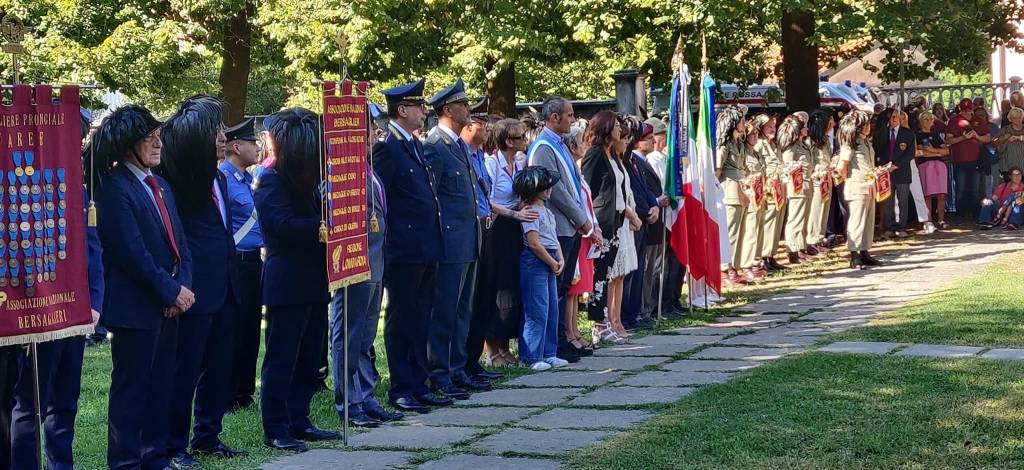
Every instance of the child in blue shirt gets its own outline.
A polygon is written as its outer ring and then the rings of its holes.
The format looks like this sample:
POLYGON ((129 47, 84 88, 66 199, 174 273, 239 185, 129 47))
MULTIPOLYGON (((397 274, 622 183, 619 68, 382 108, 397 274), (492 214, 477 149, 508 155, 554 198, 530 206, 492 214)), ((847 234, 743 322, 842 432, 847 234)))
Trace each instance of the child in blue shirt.
POLYGON ((554 215, 544 205, 551 195, 551 188, 561 179, 558 174, 540 166, 530 166, 517 174, 513 182, 513 190, 525 204, 533 208, 540 215, 536 221, 522 223, 525 249, 520 256, 520 284, 522 295, 523 318, 519 346, 520 361, 533 370, 540 371, 567 365, 567 361, 556 356, 559 313, 556 277, 562 272, 564 261, 557 238, 554 215))

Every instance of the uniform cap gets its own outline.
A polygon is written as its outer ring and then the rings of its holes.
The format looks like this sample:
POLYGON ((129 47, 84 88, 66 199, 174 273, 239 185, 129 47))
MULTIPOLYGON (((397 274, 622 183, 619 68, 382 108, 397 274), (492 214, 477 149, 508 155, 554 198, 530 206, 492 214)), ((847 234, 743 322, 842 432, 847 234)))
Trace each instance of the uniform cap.
POLYGON ((463 80, 459 79, 453 84, 439 91, 427 100, 427 104, 435 109, 439 109, 445 105, 460 102, 470 102, 465 93, 465 86, 463 80))

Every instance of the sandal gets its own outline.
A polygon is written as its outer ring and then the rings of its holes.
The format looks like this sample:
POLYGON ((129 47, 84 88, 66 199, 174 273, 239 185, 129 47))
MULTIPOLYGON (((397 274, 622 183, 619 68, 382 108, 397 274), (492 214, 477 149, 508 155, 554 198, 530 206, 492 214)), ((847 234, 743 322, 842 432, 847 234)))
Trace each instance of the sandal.
POLYGON ((612 336, 617 337, 610 323, 603 322, 601 323, 596 323, 593 325, 591 333, 592 339, 595 343, 601 341, 611 341, 612 336))
POLYGON ((503 364, 504 363, 503 367, 519 367, 519 362, 515 356, 509 351, 503 351, 499 354, 504 358, 503 364))

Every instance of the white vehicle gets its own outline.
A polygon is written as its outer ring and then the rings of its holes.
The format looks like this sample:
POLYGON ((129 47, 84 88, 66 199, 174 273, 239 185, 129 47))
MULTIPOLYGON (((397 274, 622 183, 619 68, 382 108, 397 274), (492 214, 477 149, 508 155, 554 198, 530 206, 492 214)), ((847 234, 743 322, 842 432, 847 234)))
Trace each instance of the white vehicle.
MULTIPOLYGON (((751 108, 765 108, 782 110, 786 107, 784 91, 779 85, 771 84, 752 85, 742 90, 738 85, 730 84, 720 84, 721 93, 716 103, 716 107, 741 104, 751 108)), ((821 105, 827 107, 843 107, 847 105, 852 109, 858 109, 872 113, 875 101, 864 84, 855 85, 849 82, 843 83, 819 82, 819 93, 821 105)))

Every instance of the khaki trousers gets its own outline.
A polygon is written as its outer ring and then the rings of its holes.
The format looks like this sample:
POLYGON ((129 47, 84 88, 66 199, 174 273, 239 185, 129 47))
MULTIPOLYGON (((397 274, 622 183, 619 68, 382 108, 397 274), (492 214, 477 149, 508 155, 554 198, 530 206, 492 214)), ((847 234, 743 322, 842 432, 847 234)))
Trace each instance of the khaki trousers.
POLYGON ((876 204, 873 198, 868 199, 862 199, 848 200, 849 216, 847 224, 847 244, 848 248, 851 252, 858 251, 866 251, 870 249, 873 243, 875 210, 876 204))
POLYGON ((789 198, 788 205, 787 219, 785 233, 785 241, 789 252, 796 252, 806 248, 806 238, 807 222, 810 209, 810 205, 811 195, 805 190, 805 197, 801 198, 789 198))
POLYGON ((742 246, 740 242, 743 236, 745 225, 746 208, 741 205, 726 205, 728 231, 730 244, 732 251, 732 256, 728 263, 730 268, 737 269, 741 267, 742 246))
POLYGON ((816 187, 813 191, 813 197, 810 204, 809 217, 807 224, 807 244, 815 244, 824 241, 826 234, 827 224, 829 213, 829 200, 822 200, 820 192, 816 187))
POLYGON ((753 210, 748 207, 745 218, 744 226, 744 230, 741 242, 741 267, 745 269, 754 267, 758 265, 763 248, 765 237, 764 223, 765 217, 765 210, 763 205, 759 210, 753 210))
POLYGON ((786 205, 782 205, 781 209, 773 203, 767 203, 765 211, 762 250, 761 257, 773 257, 778 249, 782 234, 783 225, 783 220, 785 216, 786 205))

